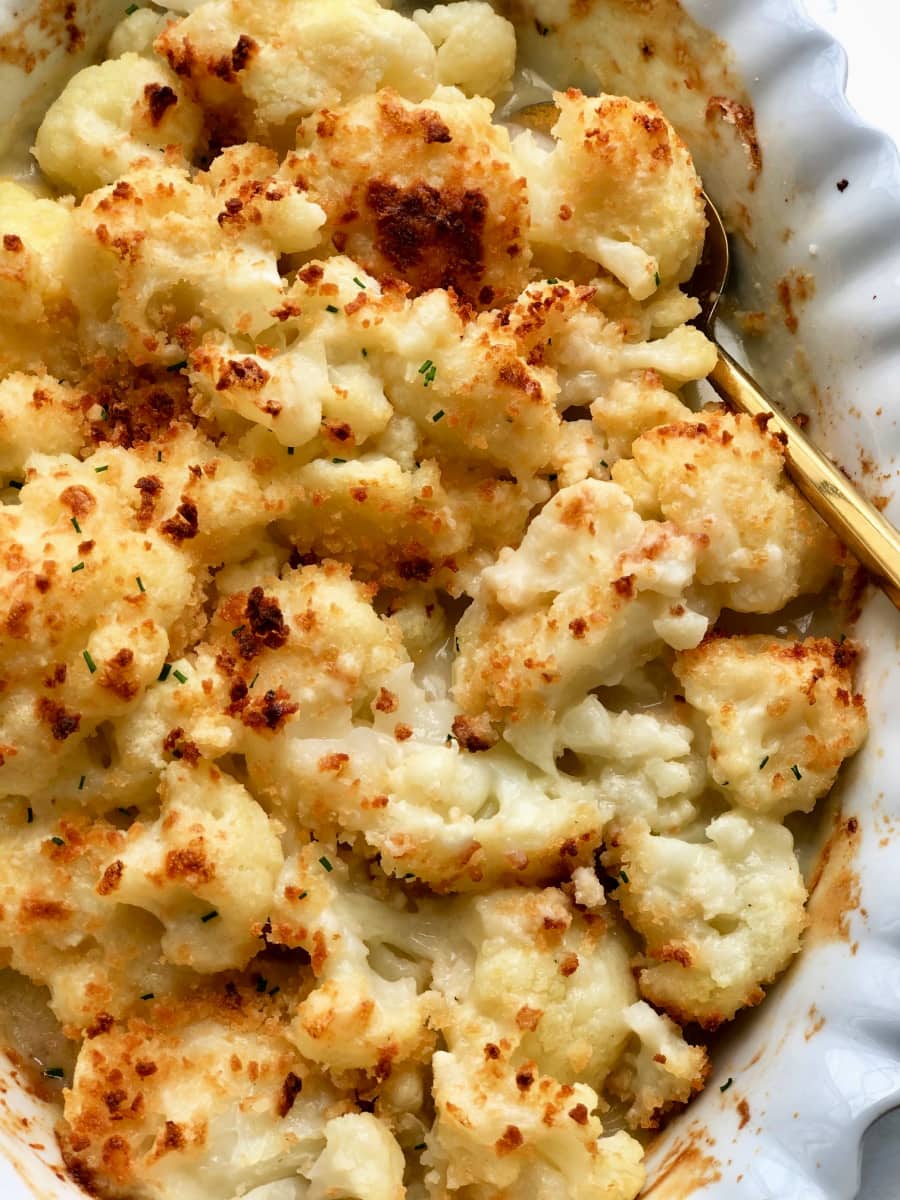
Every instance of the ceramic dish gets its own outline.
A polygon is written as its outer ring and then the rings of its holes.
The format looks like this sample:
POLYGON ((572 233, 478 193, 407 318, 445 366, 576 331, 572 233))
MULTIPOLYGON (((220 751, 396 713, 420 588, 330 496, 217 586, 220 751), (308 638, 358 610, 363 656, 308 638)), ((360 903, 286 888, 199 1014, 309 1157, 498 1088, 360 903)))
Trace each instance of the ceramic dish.
MULTIPOLYGON (((781 307, 782 319, 747 346, 754 370, 794 409, 811 416, 813 435, 873 494, 890 499, 900 441, 892 389, 900 371, 900 162, 890 141, 859 122, 843 99, 845 55, 791 0, 683 0, 689 13, 734 48, 735 65, 750 91, 765 163, 757 178, 748 112, 709 89, 725 78, 721 71, 690 73, 679 83, 653 67, 632 90, 655 96, 685 135, 709 190, 725 206, 738 233, 737 303, 749 312, 781 307)), ((877 596, 866 607, 856 633, 867 648, 863 681, 872 721, 869 743, 844 776, 835 824, 811 907, 812 927, 805 951, 759 1010, 745 1014, 714 1052, 714 1071, 706 1090, 660 1137, 651 1151, 645 1196, 663 1200, 849 1200, 857 1193, 859 1142, 868 1123, 900 1100, 900 843, 893 837, 900 810, 893 782, 900 752, 891 745, 900 703, 897 658, 897 613, 877 596)), ((121 0, 77 0, 61 22, 62 2, 0 1, 0 76, 1 111, 0 148, 26 136, 29 124, 122 15, 121 0)), ((25 1091, 15 1068, 3 1060, 0 1070, 0 1194, 7 1200, 72 1197, 80 1194, 59 1166, 49 1109, 25 1091)), ((523 53, 553 83, 628 91, 628 68, 607 64, 602 82, 580 40, 545 31, 569 8, 558 0, 517 0, 513 7, 527 28, 523 53)), ((649 29, 663 30, 671 0, 608 0, 614 8, 641 11, 649 29)), ((583 0, 574 11, 604 8, 583 0)))

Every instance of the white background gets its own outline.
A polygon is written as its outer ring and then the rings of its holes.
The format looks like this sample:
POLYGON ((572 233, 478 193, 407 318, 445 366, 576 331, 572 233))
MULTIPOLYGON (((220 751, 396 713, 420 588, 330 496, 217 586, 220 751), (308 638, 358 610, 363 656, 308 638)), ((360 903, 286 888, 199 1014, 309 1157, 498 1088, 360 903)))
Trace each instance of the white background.
MULTIPOLYGON (((900 0, 804 0, 810 15, 830 32, 847 50, 849 62, 847 94, 852 104, 867 122, 888 132, 900 145, 900 0)), ((900 1200, 900 1112, 899 1108, 872 1127, 864 1143, 863 1170, 859 1200, 900 1200)))

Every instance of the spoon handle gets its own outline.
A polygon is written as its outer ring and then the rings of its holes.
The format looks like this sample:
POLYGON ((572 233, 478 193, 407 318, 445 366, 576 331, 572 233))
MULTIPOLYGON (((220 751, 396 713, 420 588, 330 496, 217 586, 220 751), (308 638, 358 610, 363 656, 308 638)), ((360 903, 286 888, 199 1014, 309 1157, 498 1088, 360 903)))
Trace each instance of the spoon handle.
POLYGON ((900 533, 812 443, 796 424, 778 410, 755 381, 722 346, 718 346, 718 361, 708 379, 719 395, 739 409, 754 417, 762 415, 768 418, 768 430, 786 435, 785 455, 787 472, 809 503, 872 576, 873 580, 885 593, 896 607, 900 610, 900 533))

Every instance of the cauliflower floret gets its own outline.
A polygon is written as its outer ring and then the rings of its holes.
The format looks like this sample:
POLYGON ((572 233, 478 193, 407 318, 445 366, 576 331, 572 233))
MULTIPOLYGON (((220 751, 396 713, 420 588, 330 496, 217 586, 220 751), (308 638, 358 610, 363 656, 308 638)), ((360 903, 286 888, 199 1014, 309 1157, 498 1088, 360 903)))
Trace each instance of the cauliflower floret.
POLYGON ((713 783, 733 803, 780 819, 792 811, 809 811, 833 784, 842 761, 857 752, 866 734, 866 711, 862 696, 854 692, 852 671, 857 652, 854 646, 824 638, 792 642, 761 635, 715 639, 676 657, 675 669, 689 704, 697 710, 708 731, 708 770, 713 783))
POLYGON ((460 0, 452 4, 438 4, 430 9, 417 9, 413 15, 414 22, 427 34, 437 51, 437 79, 441 84, 457 86, 471 96, 477 95, 492 97, 510 88, 516 60, 516 38, 514 26, 501 16, 484 0, 460 0))
POLYGON ((387 89, 308 119, 300 129, 297 154, 289 155, 284 166, 292 179, 300 174, 328 215, 326 232, 339 252, 348 254, 379 279, 401 278, 418 294, 433 288, 453 288, 458 298, 486 309, 514 299, 525 285, 530 257, 527 240, 528 198, 525 182, 512 158, 507 130, 491 121, 492 104, 481 98, 470 99, 454 88, 440 88, 425 103, 413 104, 387 89))
POLYGON ((383 1122, 369 1112, 346 1114, 328 1121, 323 1130, 327 1144, 309 1173, 310 1187, 307 1200, 329 1200, 336 1196, 352 1200, 403 1200, 407 1193, 404 1184, 405 1157, 397 1142, 383 1122))
POLYGON ((183 19, 167 26, 156 42, 156 49, 178 74, 190 80, 205 105, 238 116, 246 134, 265 139, 287 134, 304 116, 389 86, 412 100, 422 100, 434 90, 436 54, 429 38, 414 22, 382 7, 376 0, 303 0, 286 6, 278 0, 209 0, 183 19))
POLYGON ((596 799, 593 790, 565 777, 545 777, 502 748, 471 755, 441 741, 428 744, 412 733, 400 710, 379 724, 393 730, 392 734, 357 727, 334 739, 297 739, 286 745, 271 743, 249 751, 248 760, 254 787, 263 794, 277 796, 279 806, 288 805, 321 836, 333 836, 335 828, 362 833, 389 874, 418 877, 438 892, 485 889, 500 883, 544 882, 591 860, 612 809, 596 799))
POLYGON ((73 249, 77 236, 70 202, 36 198, 31 192, 13 182, 0 180, 0 310, 4 314, 0 330, 0 378, 14 370, 40 371, 49 370, 59 377, 71 376, 77 370, 75 295, 80 295, 73 263, 73 249))
POLYGON ((636 299, 648 298, 661 283, 688 280, 702 250, 706 225, 701 184, 686 146, 653 103, 606 95, 589 99, 573 88, 554 97, 561 114, 552 130, 557 145, 549 153, 531 132, 522 134, 514 141, 514 152, 527 177, 532 211, 531 242, 578 252, 600 265, 624 283, 636 299))
POLYGON ((549 888, 540 892, 517 888, 457 902, 449 915, 447 930, 435 959, 433 987, 444 996, 446 1008, 435 1017, 452 1051, 462 1053, 468 1048, 484 1049, 486 1056, 499 1044, 518 1063, 528 1063, 521 1079, 536 1071, 568 1084, 580 1081, 599 1091, 626 1043, 630 1030, 623 1015, 637 998, 627 938, 611 912, 600 917, 580 914, 560 890, 549 888))
POLYGON ((707 784, 702 757, 692 750, 693 732, 681 713, 668 711, 658 704, 652 712, 611 712, 594 696, 588 696, 583 702, 565 712, 554 725, 534 718, 506 728, 505 737, 522 755, 547 770, 568 755, 575 755, 573 767, 579 778, 590 781, 599 797, 614 806, 619 821, 639 817, 647 820, 653 832, 680 832, 697 817, 699 799, 707 784))
POLYGON ((49 987, 51 1008, 71 1037, 77 1037, 104 1013, 117 1015, 129 1009, 144 993, 169 990, 177 981, 178 972, 161 961, 158 924, 149 914, 117 907, 106 900, 98 890, 109 855, 124 847, 125 833, 105 819, 92 820, 74 808, 59 812, 48 803, 27 807, 22 801, 4 801, 0 843, 0 942, 4 961, 36 983, 49 987))
POLYGON ((32 455, 19 504, 0 507, 0 540, 7 549, 0 568, 0 651, 4 664, 4 701, 0 715, 0 794, 27 795, 46 784, 68 762, 74 751, 102 722, 123 715, 159 673, 169 646, 169 632, 193 601, 195 584, 189 565, 165 537, 132 522, 109 478, 109 466, 102 452, 82 463, 70 458, 32 455))
POLYGON ((594 1200, 600 1196, 614 1200, 634 1200, 644 1182, 641 1145, 624 1131, 604 1137, 600 1119, 592 1114, 598 1104, 595 1091, 583 1084, 561 1085, 551 1078, 534 1074, 525 1088, 503 1057, 469 1059, 440 1051, 434 1055, 434 1094, 436 1118, 426 1157, 437 1169, 428 1175, 434 1198, 449 1200, 459 1192, 472 1200, 488 1200, 501 1194, 509 1200, 594 1200))
POLYGON ((127 53, 134 53, 153 60, 155 57, 153 49, 154 40, 164 29, 168 21, 167 15, 150 8, 137 8, 125 16, 112 32, 107 47, 107 59, 118 59, 127 53))
POLYGON ((76 455, 84 443, 84 397, 78 389, 57 381, 49 375, 28 375, 17 372, 0 380, 0 474, 21 482, 26 461, 37 444, 46 455, 76 455))
POLYGON ((561 426, 555 405, 558 387, 552 371, 528 364, 498 314, 483 314, 474 320, 468 319, 450 294, 437 290, 416 299, 402 318, 391 321, 389 331, 391 356, 385 364, 387 393, 396 411, 415 420, 423 450, 443 458, 458 457, 463 462, 481 462, 509 470, 518 479, 526 478, 553 459, 561 426))
POLYGON ((202 110, 186 95, 178 77, 162 63, 130 53, 86 68, 74 75, 47 111, 36 136, 34 153, 43 172, 59 188, 80 195, 115 181, 133 165, 140 161, 159 163, 191 159, 199 143, 203 124, 202 110))
POLYGON ((517 720, 560 711, 581 700, 590 689, 618 684, 627 674, 660 651, 663 641, 682 649, 698 644, 707 629, 707 617, 688 608, 683 595, 692 578, 696 553, 695 541, 666 525, 641 522, 624 492, 613 484, 588 480, 558 492, 531 523, 518 550, 502 550, 496 565, 482 572, 474 602, 458 625, 460 652, 454 663, 454 696, 466 711, 475 714, 485 711, 517 720))
MULTIPOLYGON (((824 586, 837 560, 837 541, 789 483, 784 472, 784 446, 747 415, 710 411, 688 420, 650 430, 633 443, 634 465, 651 487, 655 505, 645 515, 661 515, 682 530, 707 539, 698 556, 697 581, 714 589, 721 605, 744 612, 774 612, 799 594, 814 593, 824 586)), ((622 472, 619 464, 613 468, 613 478, 632 492, 634 475, 622 472)))
POLYGON ((620 458, 630 457, 632 444, 637 437, 658 425, 674 423, 690 418, 691 412, 676 395, 666 389, 656 370, 647 369, 628 378, 615 380, 606 392, 591 403, 591 414, 594 425, 603 433, 607 441, 610 462, 620 458))
POLYGON ((229 411, 272 431, 281 444, 291 448, 291 455, 321 434, 306 456, 341 451, 343 455, 384 431, 394 412, 385 396, 378 345, 384 338, 369 328, 375 316, 380 326, 382 314, 395 308, 396 301, 383 297, 378 283, 351 260, 340 256, 321 264, 309 263, 300 272, 284 304, 275 314, 281 323, 251 355, 247 353, 246 338, 215 333, 208 335, 190 360, 190 378, 217 417, 229 411))
POLYGON ((549 488, 537 479, 522 485, 480 473, 441 471, 434 459, 412 463, 406 469, 389 454, 368 453, 359 458, 343 459, 348 452, 335 446, 339 460, 319 458, 297 471, 298 492, 284 526, 300 555, 311 554, 348 562, 358 577, 377 581, 381 586, 404 590, 425 583, 458 595, 472 588, 480 570, 492 561, 502 546, 518 545, 534 506, 547 496, 549 488))
POLYGON ((224 695, 227 714, 247 730, 243 746, 249 754, 265 755, 277 745, 272 736, 290 722, 310 737, 343 728, 347 718, 375 694, 378 678, 406 661, 398 628, 387 618, 380 617, 371 605, 373 590, 353 580, 349 569, 332 562, 285 572, 283 580, 253 574, 259 581, 248 591, 229 588, 229 575, 222 577, 222 601, 208 629, 210 648, 215 655, 216 681, 211 694, 217 707, 224 695))
POLYGON ((710 1069, 705 1048, 687 1044, 680 1028, 668 1017, 658 1013, 642 1000, 625 1009, 624 1020, 635 1036, 635 1045, 628 1049, 620 1066, 609 1081, 608 1088, 621 1098, 632 1101, 626 1117, 631 1125, 647 1129, 658 1128, 663 1115, 674 1106, 687 1103, 691 1096, 702 1088, 710 1069))
POLYGON ((637 821, 612 829, 603 864, 621 880, 615 894, 628 921, 645 939, 648 959, 638 978, 642 994, 682 1023, 692 1020, 712 1030, 745 1006, 759 1003, 764 997, 762 985, 774 980, 800 948, 806 895, 789 830, 771 819, 736 810, 716 818, 706 827, 707 842, 692 843, 673 837, 652 835, 645 822, 637 821))
POLYGON ((369 943, 403 941, 404 916, 353 888, 346 865, 329 846, 317 842, 308 844, 287 864, 280 878, 271 908, 271 941, 308 950, 318 985, 299 1004, 288 1034, 304 1056, 336 1072, 360 1068, 380 1078, 406 1059, 428 1059, 435 1037, 426 1029, 424 1001, 417 994, 415 977, 383 978, 371 965, 369 943))
POLYGON ((64 1093, 64 1121, 59 1135, 65 1160, 75 1179, 96 1181, 103 1195, 113 1200, 164 1200, 175 1195, 181 1200, 198 1200, 237 1195, 274 1179, 309 1178, 325 1145, 329 1122, 356 1107, 299 1054, 284 1034, 288 1014, 283 990, 274 998, 252 987, 226 980, 173 1002, 147 1001, 147 1017, 105 1027, 81 1048, 71 1088, 64 1093))
POLYGON ((105 869, 103 892, 116 902, 148 910, 163 923, 162 948, 168 961, 208 973, 232 967, 243 967, 261 947, 260 932, 268 916, 275 882, 284 861, 278 836, 265 813, 243 786, 213 765, 196 760, 196 750, 185 757, 193 763, 172 763, 162 776, 160 817, 151 825, 134 824, 128 832, 125 843, 105 869))
MULTIPOLYGON (((125 354, 136 364, 151 362, 173 365, 207 328, 254 335, 275 322, 272 313, 284 301, 284 285, 278 270, 279 226, 271 233, 269 220, 241 220, 241 198, 217 187, 213 175, 190 180, 186 172, 172 167, 140 167, 131 170, 113 186, 90 193, 76 214, 83 245, 80 266, 84 276, 79 294, 83 317, 81 332, 87 346, 125 354), (232 199, 239 207, 233 214, 227 206, 232 199)), ((266 191, 264 184, 255 208, 271 210, 290 202, 295 219, 291 248, 315 246, 324 215, 319 207, 298 194, 290 199, 291 186, 285 184, 266 191)))

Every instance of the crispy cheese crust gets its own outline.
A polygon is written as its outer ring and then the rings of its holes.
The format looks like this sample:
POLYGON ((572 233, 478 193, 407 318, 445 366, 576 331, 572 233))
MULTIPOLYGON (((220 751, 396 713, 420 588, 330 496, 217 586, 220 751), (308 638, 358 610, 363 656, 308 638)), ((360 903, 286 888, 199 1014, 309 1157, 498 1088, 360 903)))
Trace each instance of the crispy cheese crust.
POLYGON ((680 1025, 716 1026, 759 1000, 800 947, 806 892, 784 816, 812 808, 865 737, 865 706, 853 680, 858 647, 826 637, 727 636, 721 612, 770 613, 825 586, 842 553, 785 478, 782 446, 760 425, 713 408, 695 413, 679 390, 710 372, 716 350, 690 322, 698 307, 682 290, 703 245, 701 185, 684 142, 652 103, 561 92, 551 143, 511 133, 492 116, 512 87, 516 31, 484 0, 437 5, 410 18, 372 0, 203 0, 182 17, 140 9, 123 17, 102 63, 77 74, 48 108, 34 151, 55 196, 0 181, 0 984, 12 1028, 58 1028, 47 1046, 70 1044, 73 1070, 47 1062, 49 1079, 63 1078, 59 1138, 72 1179, 110 1200, 271 1200, 276 1194, 363 1200, 634 1200, 644 1181, 639 1130, 654 1128, 704 1086, 709 1062, 680 1025))

